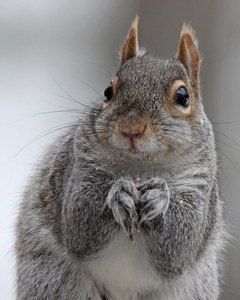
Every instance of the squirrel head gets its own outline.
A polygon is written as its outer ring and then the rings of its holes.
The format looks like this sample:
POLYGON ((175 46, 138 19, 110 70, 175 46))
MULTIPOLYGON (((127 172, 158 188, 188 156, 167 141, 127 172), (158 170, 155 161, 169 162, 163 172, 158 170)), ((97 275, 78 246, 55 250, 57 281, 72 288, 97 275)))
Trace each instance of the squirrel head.
POLYGON ((161 160, 175 154, 175 157, 190 152, 197 139, 201 140, 201 134, 199 128, 205 118, 201 102, 199 76, 201 60, 194 31, 190 26, 184 24, 181 31, 179 48, 176 57, 166 60, 154 58, 145 54, 138 46, 138 16, 133 23, 120 55, 121 63, 119 70, 112 80, 110 86, 104 91, 105 99, 100 105, 95 122, 95 131, 101 144, 106 150, 127 151, 137 153, 145 152, 158 154, 161 160))

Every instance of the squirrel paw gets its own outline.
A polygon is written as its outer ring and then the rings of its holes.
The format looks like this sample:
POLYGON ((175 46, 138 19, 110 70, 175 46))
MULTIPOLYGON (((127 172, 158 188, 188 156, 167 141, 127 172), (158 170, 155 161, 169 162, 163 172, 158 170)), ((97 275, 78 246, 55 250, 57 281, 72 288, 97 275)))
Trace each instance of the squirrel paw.
POLYGON ((141 185, 138 189, 142 194, 138 203, 139 218, 138 220, 139 226, 142 222, 154 219, 158 215, 162 213, 165 214, 168 208, 170 200, 169 190, 167 184, 164 179, 158 178, 153 178, 148 180, 141 185))
POLYGON ((122 227, 127 233, 130 240, 133 241, 133 233, 137 219, 137 214, 135 204, 139 198, 139 193, 132 181, 125 179, 118 179, 112 186, 109 192, 105 203, 109 206, 113 213, 113 215, 117 223, 119 223, 122 227))

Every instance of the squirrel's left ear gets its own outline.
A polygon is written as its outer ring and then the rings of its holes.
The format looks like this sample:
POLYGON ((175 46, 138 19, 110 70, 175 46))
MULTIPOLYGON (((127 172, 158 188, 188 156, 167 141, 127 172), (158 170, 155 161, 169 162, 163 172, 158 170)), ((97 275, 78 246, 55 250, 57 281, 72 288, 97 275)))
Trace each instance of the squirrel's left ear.
POLYGON ((123 46, 121 53, 121 65, 123 64, 129 59, 136 56, 139 49, 138 42, 138 26, 139 18, 137 15, 133 23, 128 36, 123 46))
POLYGON ((180 62, 182 62, 186 69, 190 78, 192 86, 197 89, 199 88, 199 74, 200 70, 201 60, 200 54, 198 48, 198 43, 196 39, 194 30, 189 26, 184 23, 181 32, 180 39, 180 43, 178 51, 177 58, 180 62))

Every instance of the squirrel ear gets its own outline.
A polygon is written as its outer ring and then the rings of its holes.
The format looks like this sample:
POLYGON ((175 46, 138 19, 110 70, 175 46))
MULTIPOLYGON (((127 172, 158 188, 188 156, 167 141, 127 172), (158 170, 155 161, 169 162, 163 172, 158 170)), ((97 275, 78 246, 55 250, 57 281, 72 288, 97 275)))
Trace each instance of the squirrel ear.
POLYGON ((181 32, 180 39, 180 43, 178 51, 177 58, 180 62, 182 62, 186 69, 190 78, 193 87, 197 89, 198 89, 199 85, 199 76, 201 60, 200 54, 198 48, 198 44, 197 39, 196 39, 194 30, 188 25, 184 22, 181 32))
POLYGON ((133 23, 128 36, 123 46, 121 53, 121 65, 122 65, 129 59, 137 55, 138 49, 139 49, 138 44, 138 26, 139 18, 137 15, 133 23))

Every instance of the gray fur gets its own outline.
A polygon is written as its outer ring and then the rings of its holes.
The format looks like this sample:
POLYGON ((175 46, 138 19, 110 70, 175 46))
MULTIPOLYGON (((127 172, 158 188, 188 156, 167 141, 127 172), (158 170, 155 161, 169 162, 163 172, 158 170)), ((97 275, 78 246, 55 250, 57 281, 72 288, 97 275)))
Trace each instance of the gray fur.
POLYGON ((117 74, 118 78, 117 95, 111 108, 103 110, 99 103, 75 126, 49 149, 38 167, 25 192, 19 213, 16 229, 17 281, 17 299, 61 299, 98 300, 102 299, 115 300, 213 300, 219 297, 219 267, 223 238, 221 203, 218 196, 217 161, 212 127, 205 114, 198 94, 194 113, 187 120, 166 114, 165 103, 171 83, 180 78, 190 85, 187 72, 183 64, 175 59, 165 61, 149 57, 144 54, 130 59, 122 66, 117 74), (129 115, 133 118, 140 116, 147 119, 155 129, 153 137, 143 145, 138 153, 117 147, 119 142, 112 133, 119 115, 129 115), (132 179, 137 177, 142 178, 138 188, 132 179), (165 151, 166 142, 172 143, 169 152, 165 151))
POLYGON ((136 203, 139 197, 139 192, 135 187, 133 182, 129 180, 123 179, 119 179, 112 185, 107 197, 106 202, 108 206, 112 211, 114 217, 117 223, 119 223, 129 236, 132 240, 133 229, 134 231, 134 226, 137 222, 137 215, 135 203, 136 203))
POLYGON ((148 180, 141 185, 139 189, 143 194, 139 198, 138 207, 139 205, 139 224, 155 219, 158 215, 166 213, 168 209, 169 205, 170 197, 168 187, 166 181, 161 178, 153 178, 148 180))

